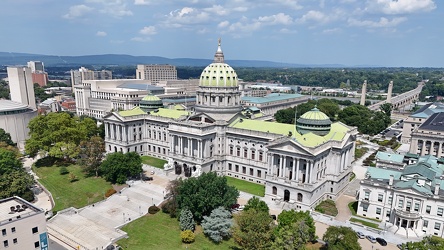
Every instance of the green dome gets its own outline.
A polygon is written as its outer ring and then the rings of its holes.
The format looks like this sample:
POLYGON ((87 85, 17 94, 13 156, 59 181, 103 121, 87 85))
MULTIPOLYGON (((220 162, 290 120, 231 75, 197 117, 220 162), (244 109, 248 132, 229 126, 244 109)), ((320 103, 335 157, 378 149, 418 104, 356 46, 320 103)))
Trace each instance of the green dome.
POLYGON ((153 95, 148 95, 144 97, 141 101, 160 101, 162 100, 158 97, 153 95))
POLYGON ((203 87, 238 87, 238 79, 236 73, 232 67, 225 63, 212 63, 206 67, 203 71, 200 77, 199 85, 203 87))
POLYGON ((327 115, 315 107, 311 110, 305 113, 298 119, 297 118, 296 128, 299 133, 302 134, 310 133, 311 132, 318 135, 323 136, 329 133, 329 132, 331 128, 331 121, 327 115))

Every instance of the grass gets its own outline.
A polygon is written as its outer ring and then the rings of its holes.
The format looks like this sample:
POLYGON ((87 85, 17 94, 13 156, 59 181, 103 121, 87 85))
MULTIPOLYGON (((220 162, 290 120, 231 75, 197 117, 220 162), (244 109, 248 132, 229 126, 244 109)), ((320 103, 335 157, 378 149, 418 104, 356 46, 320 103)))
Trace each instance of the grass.
POLYGON ((150 165, 154 167, 162 169, 164 168, 164 164, 168 162, 167 161, 162 159, 157 158, 150 156, 141 156, 142 162, 145 164, 150 165))
POLYGON ((350 182, 357 177, 356 176, 356 175, 353 171, 350 175, 349 180, 350 182))
POLYGON ((60 167, 55 166, 49 167, 33 167, 33 170, 39 178, 40 183, 50 191, 55 201, 55 206, 52 210, 55 212, 71 207, 79 208, 104 199, 104 195, 106 191, 112 188, 110 183, 101 178, 91 177, 85 177, 85 175, 82 171, 81 167, 74 165, 66 167, 70 174, 62 175, 60 173, 60 167), (71 173, 75 175, 77 180, 72 182, 68 179, 71 173))
POLYGON ((256 196, 264 197, 265 195, 265 186, 263 185, 258 184, 238 179, 232 177, 226 176, 228 185, 234 186, 240 191, 241 191, 252 194, 256 196))
POLYGON ((356 216, 357 214, 358 205, 358 201, 352 201, 354 202, 350 202, 348 205, 349 208, 352 214, 352 215, 356 216))
POLYGON ((211 241, 204 235, 200 226, 197 227, 195 231, 196 238, 194 243, 186 244, 181 242, 179 224, 177 218, 170 218, 168 214, 158 212, 157 214, 144 216, 124 226, 122 230, 128 233, 129 238, 118 241, 117 244, 126 250, 129 249, 133 250, 156 249, 217 249, 235 249, 236 245, 232 239, 216 244, 211 241))
POLYGON ((365 226, 370 227, 377 229, 379 229, 378 224, 374 223, 359 219, 355 218, 351 217, 353 218, 350 218, 351 223, 352 222, 355 222, 361 224, 365 226))
POLYGON ((338 210, 337 209, 334 201, 332 200, 325 200, 315 207, 315 211, 326 214, 326 215, 335 216, 338 214, 338 210))
POLYGON ((355 159, 358 159, 362 157, 368 150, 368 148, 362 147, 360 148, 356 148, 355 151, 355 159))

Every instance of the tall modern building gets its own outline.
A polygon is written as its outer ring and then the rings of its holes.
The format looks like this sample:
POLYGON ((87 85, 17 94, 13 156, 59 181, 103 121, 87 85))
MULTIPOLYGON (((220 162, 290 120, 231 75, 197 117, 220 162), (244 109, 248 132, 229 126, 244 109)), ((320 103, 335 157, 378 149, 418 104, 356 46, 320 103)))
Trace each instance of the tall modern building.
POLYGON ((159 81, 170 80, 176 80, 177 78, 177 71, 175 66, 171 65, 161 65, 153 64, 151 65, 137 65, 136 74, 136 79, 148 80, 152 81, 150 82, 155 85, 159 83, 159 81))
POLYGON ((32 78, 32 73, 31 68, 27 67, 7 67, 7 70, 10 90, 11 100, 28 106, 32 108, 32 109, 36 109, 36 103, 32 78))
POLYGON ((34 206, 30 203, 18 197, 13 197, 0 200, 0 229, 2 233, 0 245, 0 249, 48 249, 48 242, 45 212, 41 209, 34 206))
POLYGON ((44 65, 44 63, 40 61, 29 61, 28 63, 27 61, 27 65, 30 69, 31 68, 32 73, 41 72, 45 72, 44 65))
POLYGON ((28 67, 31 68, 32 76, 32 82, 34 83, 38 83, 40 87, 45 86, 46 86, 48 82, 48 75, 45 71, 43 62, 37 61, 29 61, 27 64, 28 67))
POLYGON ((73 89, 75 85, 83 84, 82 83, 83 81, 88 80, 108 80, 112 79, 112 71, 106 70, 96 71, 90 70, 84 67, 82 67, 77 70, 72 70, 70 71, 71 75, 71 82, 73 89))
POLYGON ((311 209, 325 199, 335 199, 348 184, 354 152, 357 129, 338 122, 332 123, 326 115, 317 109, 305 113, 298 122, 298 126, 254 119, 243 112, 237 74, 234 69, 224 62, 224 57, 219 43, 213 63, 206 67, 199 78, 199 85, 196 94, 196 103, 194 111, 164 109, 160 99, 153 96, 144 97, 138 106, 130 110, 114 111, 104 117, 106 150, 110 152, 136 152, 142 155, 150 155, 169 160, 165 171, 186 177, 197 176, 202 172, 215 172, 219 175, 223 175, 264 185, 266 195, 295 209, 311 209))

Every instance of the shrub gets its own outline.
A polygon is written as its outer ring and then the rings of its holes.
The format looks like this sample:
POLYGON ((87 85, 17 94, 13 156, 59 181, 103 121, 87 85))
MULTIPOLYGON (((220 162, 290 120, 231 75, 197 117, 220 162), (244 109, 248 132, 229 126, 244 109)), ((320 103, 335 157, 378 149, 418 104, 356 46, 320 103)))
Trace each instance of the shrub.
POLYGON ((69 173, 68 169, 66 167, 62 166, 61 168, 60 166, 59 172, 61 175, 65 175, 69 173))
POLYGON ((112 189, 108 189, 105 194, 105 197, 109 197, 117 192, 115 189, 111 188, 112 189))
POLYGON ((176 207, 175 200, 173 199, 169 199, 162 207, 162 212, 165 213, 169 214, 171 218, 175 218, 177 216, 176 213, 177 212, 176 209, 177 205, 176 207))
POLYGON ((154 206, 150 206, 148 209, 148 213, 151 214, 155 214, 160 210, 157 206, 153 205, 154 206))
POLYGON ((182 242, 186 243, 190 243, 194 242, 195 238, 195 237, 194 233, 190 230, 184 230, 186 231, 181 231, 180 235, 182 240, 182 242))
POLYGON ((196 223, 195 223, 192 212, 187 208, 185 208, 181 210, 179 220, 180 229, 183 230, 187 230, 194 231, 196 223))
POLYGON ((77 176, 72 173, 70 173, 68 177, 68 179, 70 182, 74 182, 78 180, 77 176))

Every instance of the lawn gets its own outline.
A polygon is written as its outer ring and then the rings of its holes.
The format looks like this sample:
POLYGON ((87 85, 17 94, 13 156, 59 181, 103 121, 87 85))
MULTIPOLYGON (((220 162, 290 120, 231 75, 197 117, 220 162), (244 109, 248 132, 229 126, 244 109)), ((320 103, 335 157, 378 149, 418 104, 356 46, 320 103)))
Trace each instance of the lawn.
POLYGON ((150 156, 141 156, 142 162, 145 164, 158 168, 162 169, 164 168, 164 164, 168 162, 167 161, 162 159, 157 158, 150 156))
POLYGON ((258 184, 238 179, 232 177, 226 176, 228 185, 234 186, 240 191, 241 191, 252 194, 257 196, 264 197, 265 193, 265 186, 263 185, 258 184))
POLYGON ((350 218, 350 221, 353 222, 361 224, 365 226, 370 227, 377 229, 379 229, 379 225, 375 223, 370 222, 363 220, 355 218, 351 217, 353 218, 350 218))
POLYGON ((354 214, 356 217, 357 213, 358 205, 358 201, 352 201, 354 202, 350 202, 348 205, 349 208, 353 216, 354 214))
POLYGON ((54 199, 55 203, 54 212, 59 211, 72 206, 72 207, 79 208, 104 199, 104 195, 107 190, 112 188, 110 183, 101 178, 91 177, 86 177, 79 166, 73 165, 67 167, 67 170, 72 173, 77 177, 77 181, 71 182, 68 178, 70 174, 60 175, 60 167, 55 166, 49 167, 33 167, 33 171, 40 177, 39 182, 50 191, 54 199))
POLYGON ((144 216, 124 226, 122 230, 128 233, 129 238, 118 241, 117 244, 125 250, 129 249, 133 250, 158 249, 220 249, 232 249, 236 245, 232 239, 228 241, 224 241, 219 244, 216 244, 211 241, 204 235, 200 226, 197 227, 195 232, 196 234, 195 242, 190 244, 181 243, 179 224, 177 218, 170 218, 168 214, 158 212, 157 214, 144 216))
POLYGON ((326 214, 326 215, 335 216, 338 214, 338 210, 337 209, 334 201, 332 200, 323 200, 319 205, 315 207, 315 211, 326 214))
POLYGON ((362 147, 358 148, 358 146, 355 150, 355 159, 358 159, 362 157, 368 150, 368 148, 362 147))

